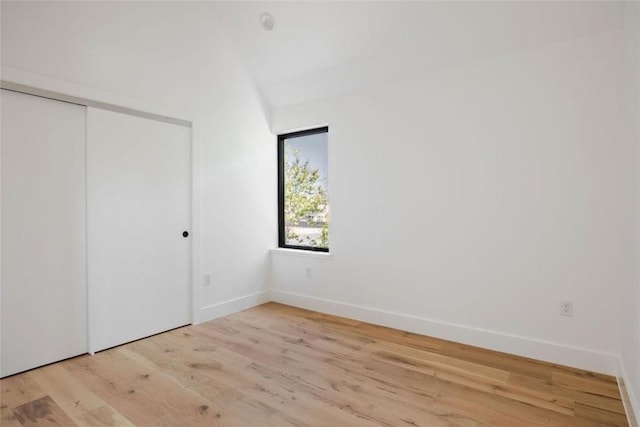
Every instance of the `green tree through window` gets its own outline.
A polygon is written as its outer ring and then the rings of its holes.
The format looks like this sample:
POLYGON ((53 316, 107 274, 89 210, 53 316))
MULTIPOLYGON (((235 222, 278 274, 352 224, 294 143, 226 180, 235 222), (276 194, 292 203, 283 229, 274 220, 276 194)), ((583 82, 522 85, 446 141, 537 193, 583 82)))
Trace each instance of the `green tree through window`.
POLYGON ((278 136, 279 210, 279 247, 323 251, 328 251, 329 245, 329 229, 328 170, 327 158, 328 150, 328 127, 292 133, 278 136))
POLYGON ((319 170, 311 168, 308 160, 304 162, 300 160, 298 150, 286 146, 285 151, 284 173, 285 197, 284 208, 286 242, 295 242, 301 245, 328 248, 328 223, 329 217, 327 191, 321 186, 319 170), (320 235, 319 239, 301 237, 296 230, 302 225, 314 225, 320 227, 320 235))

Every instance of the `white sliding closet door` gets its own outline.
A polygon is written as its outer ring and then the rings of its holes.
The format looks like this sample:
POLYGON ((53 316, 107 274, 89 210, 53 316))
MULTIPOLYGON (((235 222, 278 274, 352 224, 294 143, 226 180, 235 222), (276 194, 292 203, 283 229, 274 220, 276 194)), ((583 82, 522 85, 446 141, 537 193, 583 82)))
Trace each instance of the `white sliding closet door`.
POLYGON ((1 376, 5 376, 87 352, 86 236, 85 157, 85 107, 24 94, 1 90, 1 121, 2 234, 1 243, 1 376))
POLYGON ((145 118, 88 107, 87 116, 87 170, 89 278, 90 350, 97 351, 191 323, 190 250, 190 237, 183 237, 183 231, 190 231, 190 128, 145 118))

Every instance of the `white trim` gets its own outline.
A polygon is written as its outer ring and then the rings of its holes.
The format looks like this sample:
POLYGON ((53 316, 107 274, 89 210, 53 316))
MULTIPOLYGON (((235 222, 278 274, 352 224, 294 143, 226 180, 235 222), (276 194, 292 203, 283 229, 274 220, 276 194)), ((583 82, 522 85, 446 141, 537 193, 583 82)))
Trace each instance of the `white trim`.
POLYGON ((41 90, 62 94, 72 97, 126 108, 154 115, 168 117, 188 122, 193 114, 166 108, 147 101, 97 88, 58 79, 48 76, 19 69, 4 65, 0 65, 0 79, 6 82, 41 90))
POLYGON ((631 383, 628 377, 623 360, 620 356, 618 359, 618 372, 617 376, 618 384, 624 407, 627 417, 628 423, 630 427, 640 427, 640 403, 637 399, 632 388, 627 385, 631 383))
POLYGON ((218 303, 203 307, 200 310, 199 319, 197 323, 201 323, 232 314, 271 301, 269 290, 262 291, 218 303))
POLYGON ((191 313, 192 323, 199 323, 200 309, 203 300, 202 289, 202 269, 201 265, 202 241, 202 203, 201 199, 202 189, 201 173, 202 169, 201 162, 201 149, 202 134, 201 121, 197 119, 192 121, 191 132, 191 226, 190 234, 191 240, 191 286, 192 308, 191 313))
POLYGON ((0 88, 7 90, 37 96, 82 106, 96 108, 125 114, 164 122, 191 128, 191 122, 166 116, 146 112, 118 105, 96 101, 91 99, 72 96, 62 93, 33 87, 5 80, 0 80, 0 88))
POLYGON ((321 312, 434 337, 479 347, 549 362, 616 376, 618 356, 611 354, 539 340, 463 325, 454 324, 430 319, 340 302, 278 290, 271 290, 272 301, 321 312))
POLYGON ((87 351, 91 356, 95 355, 96 350, 95 339, 95 334, 91 332, 94 330, 94 320, 91 314, 91 309, 93 297, 89 283, 90 262, 89 257, 89 171, 88 167, 89 159, 88 141, 90 136, 88 127, 89 113, 89 108, 85 106, 84 108, 85 112, 85 136, 84 134, 85 140, 84 146, 85 152, 85 194, 85 245, 86 251, 85 255, 86 275, 85 279, 87 302, 87 351))
POLYGON ((289 256, 300 257, 315 258, 320 259, 329 260, 333 258, 332 254, 327 252, 313 251, 296 249, 286 248, 271 248, 270 252, 274 255, 282 256, 280 255, 289 256))

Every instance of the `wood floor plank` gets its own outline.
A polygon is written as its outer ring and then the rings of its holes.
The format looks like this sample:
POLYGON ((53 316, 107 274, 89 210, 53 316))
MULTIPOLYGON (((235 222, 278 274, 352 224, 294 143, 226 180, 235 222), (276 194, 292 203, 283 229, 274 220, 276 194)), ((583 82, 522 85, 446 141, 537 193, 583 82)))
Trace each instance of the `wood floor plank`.
POLYGON ((3 427, 60 425, 77 426, 136 426, 315 427, 424 426, 567 427, 626 426, 626 421, 615 377, 529 359, 274 303, 270 303, 195 326, 180 328, 90 356, 82 356, 0 380, 3 427))
POLYGON ((620 399, 620 393, 616 383, 606 382, 596 379, 586 378, 559 372, 552 372, 552 383, 570 389, 613 398, 620 399))
MULTIPOLYGON (((277 332, 271 339, 267 339, 268 331, 264 330, 261 336, 252 335, 253 330, 242 329, 242 325, 237 322, 236 327, 239 332, 236 339, 249 339, 261 345, 264 349, 285 347, 287 357, 280 359, 286 363, 280 364, 269 358, 270 363, 264 364, 259 356, 250 367, 259 375, 272 378, 277 377, 279 382, 285 383, 299 394, 308 394, 325 403, 326 408, 338 408, 361 418, 360 423, 365 422, 386 425, 395 425, 412 422, 416 425, 456 425, 464 418, 458 415, 454 423, 451 418, 451 412, 433 408, 419 408, 409 399, 401 399, 396 395, 386 399, 382 398, 354 375, 354 372, 348 372, 334 365, 323 366, 321 375, 306 368, 304 361, 317 357, 323 358, 322 351, 316 348, 305 353, 306 343, 304 339, 294 340, 277 332), (395 408, 395 410, 381 413, 382 408, 395 408), (356 382, 347 382, 342 378, 353 378, 356 382), (363 401, 369 405, 362 407, 363 401), (398 414, 403 414, 404 418, 399 418, 398 414), (280 343, 277 338, 283 338, 280 343)), ((234 339, 230 336, 226 338, 211 336, 210 339, 234 339)), ((341 355, 333 354, 332 357, 340 359, 341 355)), ((218 328, 206 328, 213 331, 218 328)))
MULTIPOLYGON (((393 425, 378 415, 369 413, 378 410, 371 402, 371 398, 362 399, 358 402, 350 399, 344 391, 337 390, 338 378, 343 372, 335 371, 331 372, 331 367, 325 367, 319 375, 312 366, 296 358, 291 354, 283 355, 270 352, 268 348, 276 348, 266 340, 261 342, 260 350, 252 353, 253 362, 247 368, 252 374, 253 380, 261 376, 265 378, 278 378, 278 382, 283 384, 294 392, 298 399, 304 398, 323 403, 324 411, 330 411, 335 416, 344 418, 346 413, 352 415, 360 421, 360 425, 364 422, 370 422, 374 425, 393 425)), ((237 344, 249 335, 243 333, 237 338, 208 335, 210 340, 221 340, 221 344, 232 349, 241 349, 237 344)), ((340 425, 353 425, 347 421, 343 421, 340 425)), ((430 418, 431 414, 422 414, 424 418, 430 418)), ((252 341, 259 341, 257 337, 252 337, 252 341)), ((411 411, 406 407, 404 412, 411 411)))
POLYGON ((35 427, 64 426, 73 427, 78 425, 71 420, 71 418, 48 396, 40 398, 11 409, 20 423, 24 427, 35 427))
POLYGON ((457 359, 452 357, 388 342, 378 342, 372 346, 377 349, 382 350, 381 353, 392 354, 414 360, 423 362, 437 369, 450 371, 457 374, 464 375, 469 375, 490 381, 505 383, 509 380, 510 373, 507 371, 484 365, 457 359))
POLYGON ((74 419, 78 424, 79 426, 94 427, 130 427, 135 425, 132 423, 121 414, 117 412, 109 405, 105 405, 93 409, 85 413, 74 419))
POLYGON ((208 401, 182 387, 170 376, 158 370, 154 371, 123 353, 119 348, 102 352, 93 357, 85 356, 67 361, 67 368, 89 387, 93 392, 115 408, 137 426, 155 425, 167 412, 176 413, 186 425, 207 425, 216 426, 222 424, 216 407, 212 407, 208 401))
POLYGON ((2 404, 10 408, 13 408, 46 396, 47 394, 26 372, 25 374, 15 375, 1 380, 1 400, 2 404))
POLYGON ((21 427, 20 423, 13 412, 9 407, 2 403, 0 410, 0 426, 7 427, 21 427))
MULTIPOLYGON (((337 340, 315 340, 308 342, 302 339, 294 340, 277 332, 273 335, 282 339, 282 343, 271 340, 265 341, 265 335, 271 333, 269 329, 260 330, 261 336, 254 335, 256 328, 242 329, 243 322, 234 322, 239 337, 248 338, 258 343, 262 343, 265 348, 285 348, 289 357, 294 357, 294 353, 303 353, 303 358, 310 360, 316 359, 319 364, 326 358, 331 361, 328 365, 343 367, 340 363, 349 360, 356 360, 340 350, 350 350, 352 346, 342 347, 333 347, 337 340), (336 351, 325 352, 327 346, 336 351), (306 347, 310 350, 305 351, 306 347)), ((537 403, 539 407, 552 408, 558 412, 572 414, 574 410, 566 408, 571 408, 573 403, 565 399, 557 399, 546 395, 536 396, 524 390, 523 396, 518 396, 514 393, 521 401, 537 403), (564 406, 559 405, 558 400, 562 402, 564 406)), ((338 371, 337 375, 344 375, 349 378, 357 378, 358 375, 354 369, 345 369, 343 373, 338 371)), ((500 395, 500 390, 493 390, 483 383, 474 387, 500 395)), ((438 370, 430 367, 420 371, 434 377, 438 374, 438 370)), ((469 385, 469 381, 463 378, 456 382, 469 385)), ((469 369, 476 369, 475 365, 467 364, 469 369)), ((513 425, 513 419, 503 425, 513 425)), ((365 348, 357 350, 361 353, 366 352, 365 348)), ((501 374, 500 379, 506 380, 506 376, 501 374)), ((396 400, 398 396, 386 396, 396 400)), ((508 395, 507 391, 502 390, 503 394, 508 395)), ((503 380, 500 384, 506 385, 503 380)), ((305 379, 310 376, 304 375, 305 379)), ((415 368, 416 364, 410 367, 415 368)), ((449 376, 448 380, 453 379, 449 376)), ((326 375, 326 367, 324 372, 326 375)), ((473 376, 471 371, 470 376, 473 376)))
POLYGON ((544 382, 536 378, 532 378, 517 374, 511 374, 509 381, 512 384, 517 384, 524 388, 545 392, 551 395, 560 396, 588 406, 624 415, 624 407, 621 400, 614 398, 591 393, 583 391, 577 391, 572 389, 568 389, 549 382, 544 382))
POLYGON ((594 407, 577 403, 576 406, 576 416, 581 419, 592 421, 600 425, 623 427, 629 426, 628 425, 626 416, 621 414, 600 410, 594 407))
POLYGON ((85 386, 61 364, 54 364, 29 372, 27 375, 44 390, 46 390, 50 398, 75 422, 80 425, 101 423, 98 425, 130 427, 134 425, 102 400, 85 386))
POLYGON ((499 353, 488 350, 451 342, 442 346, 443 353, 460 360, 491 366, 513 373, 546 381, 550 381, 553 367, 534 360, 511 355, 503 353, 499 353))
POLYGON ((232 354, 224 348, 208 348, 204 351, 196 332, 192 331, 187 340, 182 340, 177 331, 173 331, 164 335, 153 337, 153 340, 147 340, 135 343, 131 346, 131 351, 137 353, 157 365, 159 369, 169 373, 185 387, 207 397, 213 402, 224 401, 229 403, 224 405, 220 416, 226 420, 231 419, 241 425, 250 425, 251 420, 262 419, 262 424, 268 426, 291 425, 305 425, 304 421, 279 411, 275 406, 269 406, 274 402, 257 399, 253 399, 251 395, 247 395, 247 390, 257 389, 255 379, 247 379, 243 373, 233 372, 230 368, 236 363, 244 366, 252 361, 239 354, 232 354), (216 357, 223 358, 224 363, 217 361, 216 357))
MULTIPOLYGON (((551 412, 540 407, 526 404, 494 394, 472 389, 455 382, 449 382, 440 378, 394 365, 390 365, 382 361, 372 359, 361 364, 363 374, 369 382, 376 383, 381 391, 388 389, 391 393, 410 396, 414 401, 423 402, 431 407, 441 408, 459 416, 463 416, 478 421, 481 425, 502 426, 564 425, 568 417, 562 414, 551 412)), ((343 365, 349 363, 354 365, 352 370, 356 369, 356 362, 331 361, 331 363, 343 365)))

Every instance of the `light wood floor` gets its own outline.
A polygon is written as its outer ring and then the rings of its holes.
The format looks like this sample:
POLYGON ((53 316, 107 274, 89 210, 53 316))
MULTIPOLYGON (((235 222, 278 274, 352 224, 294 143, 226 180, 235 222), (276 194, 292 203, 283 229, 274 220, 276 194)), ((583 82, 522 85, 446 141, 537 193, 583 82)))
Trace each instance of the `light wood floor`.
POLYGON ((276 304, 271 303, 196 326, 188 326, 90 356, 82 356, 4 379, 1 383, 2 427, 59 425, 68 426, 332 426, 580 426, 627 426, 617 386, 613 377, 540 362, 276 304))

